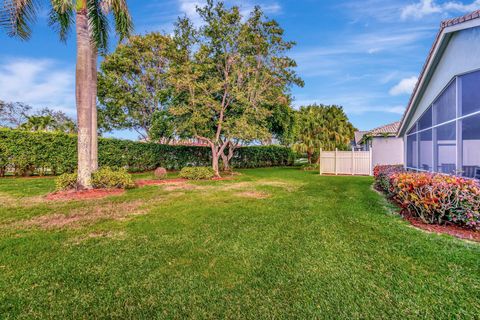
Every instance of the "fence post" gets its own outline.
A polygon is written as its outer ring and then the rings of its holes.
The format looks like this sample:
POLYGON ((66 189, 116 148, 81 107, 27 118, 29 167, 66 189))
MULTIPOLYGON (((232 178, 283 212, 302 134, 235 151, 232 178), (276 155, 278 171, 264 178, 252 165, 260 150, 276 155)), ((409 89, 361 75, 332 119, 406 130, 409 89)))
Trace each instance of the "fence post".
POLYGON ((371 177, 373 174, 373 159, 372 154, 373 156, 372 149, 374 148, 370 147, 369 150, 369 173, 371 177))
POLYGON ((338 153, 337 155, 338 151, 338 148, 335 149, 334 165, 334 169, 335 175, 338 175, 337 170, 337 165, 338 153))
POLYGON ((352 146, 351 161, 352 161, 351 166, 352 175, 355 175, 355 152, 353 147, 352 146))
POLYGON ((322 157, 321 159, 322 155, 322 148, 320 148, 319 153, 319 174, 322 175, 322 157))

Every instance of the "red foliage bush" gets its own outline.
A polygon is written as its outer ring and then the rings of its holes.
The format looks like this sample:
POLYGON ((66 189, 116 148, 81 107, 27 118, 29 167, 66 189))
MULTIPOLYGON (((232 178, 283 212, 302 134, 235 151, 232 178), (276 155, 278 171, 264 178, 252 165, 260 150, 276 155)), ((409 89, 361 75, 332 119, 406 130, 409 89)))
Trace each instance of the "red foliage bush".
POLYGON ((403 165, 377 165, 376 167, 375 165, 373 172, 375 179, 375 186, 379 189, 385 192, 389 193, 391 188, 390 181, 390 176, 395 173, 404 172, 405 172, 403 165))
POLYGON ((480 186, 477 181, 453 176, 428 173, 398 172, 390 175, 390 193, 393 199, 411 214, 419 218, 426 223, 435 224, 442 224, 449 222, 462 226, 475 229, 480 229, 480 186))

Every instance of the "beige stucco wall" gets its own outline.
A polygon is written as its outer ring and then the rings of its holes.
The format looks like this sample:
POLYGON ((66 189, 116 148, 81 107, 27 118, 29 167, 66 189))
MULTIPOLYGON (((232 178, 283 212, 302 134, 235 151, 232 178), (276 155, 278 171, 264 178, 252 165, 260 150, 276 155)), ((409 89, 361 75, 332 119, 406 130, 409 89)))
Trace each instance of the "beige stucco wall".
POLYGON ((373 165, 383 165, 404 164, 404 144, 402 138, 390 137, 374 137, 372 140, 372 161, 373 165))

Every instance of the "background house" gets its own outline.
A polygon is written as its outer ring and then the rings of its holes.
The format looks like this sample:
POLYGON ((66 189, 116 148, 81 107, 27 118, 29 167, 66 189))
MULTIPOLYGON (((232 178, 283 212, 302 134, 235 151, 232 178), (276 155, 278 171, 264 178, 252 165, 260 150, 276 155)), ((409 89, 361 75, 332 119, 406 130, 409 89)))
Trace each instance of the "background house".
POLYGON ((480 18, 480 9, 468 15, 442 22, 441 27, 420 76, 400 125, 399 135, 405 142, 405 152, 404 156, 406 167, 414 170, 438 172, 452 174, 458 174, 468 177, 480 177, 480 18))
POLYGON ((355 131, 354 134, 354 139, 352 142, 352 148, 356 151, 367 151, 366 149, 366 145, 361 143, 363 142, 363 136, 369 131, 355 131))
POLYGON ((355 149, 361 151, 367 151, 372 150, 372 165, 384 165, 403 164, 404 152, 404 144, 403 139, 397 137, 397 133, 400 123, 401 122, 396 122, 380 127, 376 128, 370 131, 363 132, 359 131, 355 133, 355 149))

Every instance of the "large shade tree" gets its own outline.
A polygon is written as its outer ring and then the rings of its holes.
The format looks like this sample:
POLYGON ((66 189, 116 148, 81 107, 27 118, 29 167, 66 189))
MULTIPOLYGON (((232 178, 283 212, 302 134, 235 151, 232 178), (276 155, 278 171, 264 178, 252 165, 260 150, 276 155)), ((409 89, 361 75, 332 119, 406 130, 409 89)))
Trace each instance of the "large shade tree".
POLYGON ((245 20, 238 7, 227 8, 221 3, 214 4, 213 1, 207 1, 207 6, 197 9, 202 22, 197 28, 186 18, 180 19, 175 27, 174 38, 176 49, 169 71, 169 79, 174 91, 173 103, 169 110, 175 117, 175 129, 178 135, 199 139, 210 146, 212 154, 212 167, 219 176, 219 160, 228 148, 234 148, 241 144, 271 139, 269 128, 269 117, 272 113, 270 106, 286 102, 291 84, 303 84, 294 71, 297 63, 286 55, 295 43, 283 40, 283 30, 275 21, 267 19, 259 7, 255 8, 245 20))
POLYGON ((350 122, 342 107, 334 105, 330 106, 320 105, 303 106, 296 112, 294 132, 294 139, 293 147, 297 152, 306 153, 309 162, 311 164, 314 156, 320 148, 329 150, 340 149, 346 149, 353 138, 355 128, 350 122))
MULTIPOLYGON (((127 37, 132 29, 132 23, 125 0, 48 0, 50 8, 49 23, 58 33, 62 41, 66 41, 70 30, 75 24, 77 43, 76 83, 76 99, 78 130, 78 188, 91 188, 90 178, 92 173, 97 167, 96 88, 96 74, 97 54, 107 51, 108 45, 109 25, 108 15, 113 12, 115 30, 121 39, 127 37)), ((4 0, 0 12, 0 25, 7 29, 7 33, 13 37, 18 37, 25 40, 31 36, 31 26, 37 17, 40 6, 44 1, 38 0, 4 0)))
MULTIPOLYGON (((166 113, 170 100, 170 87, 167 81, 167 73, 170 62, 169 54, 172 44, 171 38, 159 33, 151 33, 146 35, 130 37, 127 42, 118 46, 114 52, 106 56, 100 67, 98 75, 99 88, 98 96, 100 104, 99 117, 102 129, 109 131, 113 129, 131 129, 136 131, 143 140, 154 140, 160 133, 160 127, 167 125, 166 113)), ((163 132, 161 138, 165 138, 163 132)))

